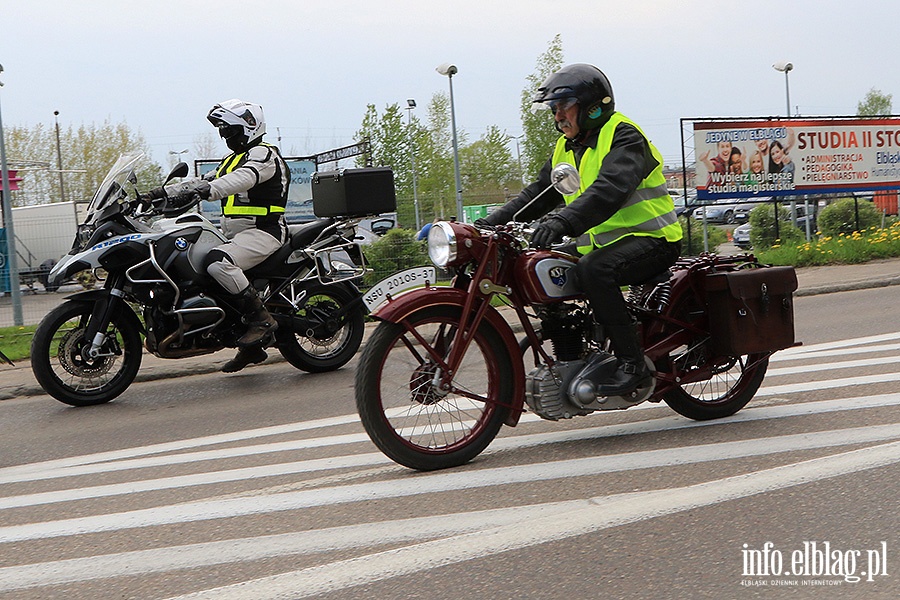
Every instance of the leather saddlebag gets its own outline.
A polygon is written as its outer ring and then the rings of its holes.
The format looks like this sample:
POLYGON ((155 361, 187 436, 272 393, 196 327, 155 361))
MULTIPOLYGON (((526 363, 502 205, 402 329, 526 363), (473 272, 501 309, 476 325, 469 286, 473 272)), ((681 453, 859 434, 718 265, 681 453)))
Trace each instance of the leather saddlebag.
POLYGON ((735 356, 779 350, 794 345, 793 293, 798 287, 795 268, 788 266, 755 268, 707 275, 705 281, 711 339, 710 344, 712 351, 721 356, 735 356))

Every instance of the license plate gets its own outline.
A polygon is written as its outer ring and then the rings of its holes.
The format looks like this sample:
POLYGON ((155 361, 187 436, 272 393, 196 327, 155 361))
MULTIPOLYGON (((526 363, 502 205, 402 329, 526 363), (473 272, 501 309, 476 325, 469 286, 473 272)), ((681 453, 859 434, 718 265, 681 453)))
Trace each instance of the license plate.
POLYGON ((424 286, 426 282, 434 285, 436 278, 436 269, 432 266, 411 268, 394 274, 378 282, 363 295, 363 300, 370 313, 387 300, 389 295, 393 298, 402 293, 412 289, 424 286))

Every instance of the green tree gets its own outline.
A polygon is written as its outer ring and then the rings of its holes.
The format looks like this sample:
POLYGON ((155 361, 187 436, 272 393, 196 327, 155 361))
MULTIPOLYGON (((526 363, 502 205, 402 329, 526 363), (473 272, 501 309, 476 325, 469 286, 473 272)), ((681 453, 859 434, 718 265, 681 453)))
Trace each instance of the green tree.
POLYGON ((853 198, 843 198, 826 206, 820 211, 817 222, 819 230, 826 236, 849 235, 856 231, 862 231, 872 227, 879 227, 882 215, 873 203, 864 200, 860 201, 853 198))
POLYGON ((410 229, 392 228, 383 236, 371 244, 365 247, 364 251, 367 264, 372 271, 365 276, 365 285, 370 286, 391 274, 416 266, 428 264, 427 247, 425 243, 416 241, 416 231, 410 229))
POLYGON ((858 104, 857 111, 857 115, 862 116, 884 116, 892 114, 892 94, 884 94, 879 90, 872 88, 858 104))
POLYGON ((524 140, 520 147, 524 173, 523 178, 528 182, 536 180, 541 169, 552 153, 556 141, 560 135, 557 131, 550 111, 533 111, 533 97, 539 86, 553 73, 563 66, 563 52, 561 36, 557 34, 551 41, 547 50, 538 58, 535 71, 526 77, 526 85, 521 94, 521 118, 524 135, 524 140))
POLYGON ((749 221, 751 226, 750 233, 750 238, 753 248, 757 250, 764 250, 770 248, 777 243, 784 245, 801 243, 805 236, 803 232, 791 222, 790 211, 785 207, 779 204, 774 205, 762 204, 753 209, 750 213, 749 221), (774 216, 777 210, 778 220, 777 237, 774 216))
MULTIPOLYGON (((89 201, 105 175, 121 154, 139 152, 149 156, 149 148, 142 134, 132 131, 125 122, 114 124, 107 120, 102 124, 83 125, 76 129, 71 127, 59 130, 65 200, 84 202, 89 201)), ((12 205, 40 204, 61 201, 60 175, 57 169, 57 152, 55 128, 39 124, 32 127, 15 127, 7 130, 7 150, 11 166, 24 165, 22 190, 12 193, 12 205)), ((160 166, 147 158, 138 174, 139 190, 160 184, 160 166)))
POLYGON ((518 193, 522 188, 517 166, 509 147, 510 136, 495 126, 489 126, 484 135, 472 144, 468 145, 460 151, 461 170, 466 204, 504 203, 512 194, 518 193))
MULTIPOLYGON (((678 218, 684 232, 681 254, 685 256, 696 256, 705 251, 703 231, 703 223, 684 214, 678 218), (690 219, 690 237, 688 237, 688 219, 690 219)), ((727 236, 723 229, 713 226, 707 226, 707 232, 706 241, 710 251, 715 251, 716 248, 727 241, 727 236)))

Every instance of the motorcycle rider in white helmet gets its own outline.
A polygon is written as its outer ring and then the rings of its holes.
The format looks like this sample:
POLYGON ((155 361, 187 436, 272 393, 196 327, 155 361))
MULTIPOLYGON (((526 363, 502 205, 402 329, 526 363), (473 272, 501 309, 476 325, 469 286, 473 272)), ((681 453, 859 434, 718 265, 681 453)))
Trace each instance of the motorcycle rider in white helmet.
POLYGON ((262 141, 266 130, 262 106, 241 100, 233 99, 214 105, 206 117, 216 128, 232 153, 225 157, 215 169, 202 178, 195 178, 164 188, 171 206, 189 202, 199 194, 202 199, 221 200, 223 213, 221 229, 229 241, 211 250, 205 260, 207 272, 226 290, 234 296, 249 328, 237 342, 239 349, 237 355, 223 366, 223 372, 236 372, 251 364, 263 362, 267 357, 262 345, 278 326, 243 271, 260 263, 285 243, 287 232, 284 216, 290 182, 290 172, 277 147, 262 141))

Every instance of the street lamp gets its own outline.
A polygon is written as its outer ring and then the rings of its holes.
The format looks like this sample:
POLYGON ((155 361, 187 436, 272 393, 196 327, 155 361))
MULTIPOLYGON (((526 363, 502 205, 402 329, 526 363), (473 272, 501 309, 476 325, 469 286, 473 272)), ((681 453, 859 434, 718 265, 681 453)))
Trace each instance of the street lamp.
POLYGON ((785 74, 786 98, 787 117, 791 117, 789 87, 788 74, 793 68, 793 64, 790 62, 784 61, 780 61, 772 65, 774 69, 785 74))
POLYGON ((443 63, 435 69, 439 74, 447 76, 449 80, 452 136, 456 190, 457 220, 460 222, 465 222, 465 216, 463 210, 462 191, 459 162, 458 146, 455 113, 455 108, 452 81, 453 75, 457 74, 458 70, 456 66, 449 63, 443 63))
MULTIPOLYGON (((21 300, 21 294, 17 261, 17 254, 15 246, 15 238, 11 207, 10 185, 6 158, 4 136, 2 124, 2 118, 0 118, 0 184, 2 184, 2 209, 3 221, 6 232, 7 248, 6 246, 10 290, 13 309, 14 326, 23 326, 23 320, 21 300)), ((0 64, 0 74, 4 69, 0 64)), ((0 80, 0 87, 4 86, 0 80)))
POLYGON ((56 142, 57 150, 58 172, 60 189, 61 201, 65 203, 65 195, 63 179, 63 173, 61 155, 61 151, 60 136, 58 120, 59 111, 54 109, 55 126, 56 142))
POLYGON ((525 181, 524 173, 522 165, 520 149, 520 139, 525 137, 524 133, 518 136, 513 136, 516 142, 516 148, 517 158, 520 180, 523 184, 527 183, 525 181))
POLYGON ((176 160, 180 162, 181 155, 186 153, 190 150, 186 149, 185 149, 183 150, 177 151, 171 150, 167 153, 170 155, 173 155, 177 157, 176 160))
POLYGON ((417 180, 414 155, 413 135, 411 119, 412 110, 416 108, 416 101, 413 99, 407 99, 409 137, 410 157, 413 182, 414 204, 416 229, 418 232, 421 228, 419 205, 417 194, 417 180))

